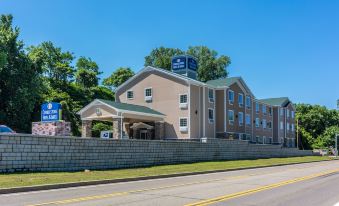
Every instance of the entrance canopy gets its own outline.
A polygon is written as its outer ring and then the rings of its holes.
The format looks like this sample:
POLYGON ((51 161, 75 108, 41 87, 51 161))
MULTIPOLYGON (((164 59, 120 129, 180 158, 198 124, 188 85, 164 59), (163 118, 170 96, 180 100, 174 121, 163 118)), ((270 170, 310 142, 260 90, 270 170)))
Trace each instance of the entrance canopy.
POLYGON ((114 118, 120 118, 137 120, 144 121, 163 121, 165 115, 157 111, 144 106, 130 104, 124 103, 120 103, 112 101, 100 99, 96 99, 93 101, 78 112, 82 120, 88 120, 109 121, 113 121, 114 118))

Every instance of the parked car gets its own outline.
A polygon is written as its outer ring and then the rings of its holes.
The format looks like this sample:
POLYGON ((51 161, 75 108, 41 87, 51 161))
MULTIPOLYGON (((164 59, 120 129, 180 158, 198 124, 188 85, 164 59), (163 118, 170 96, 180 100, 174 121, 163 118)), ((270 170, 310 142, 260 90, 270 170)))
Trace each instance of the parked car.
POLYGON ((12 129, 5 125, 0 125, 0 133, 14 133, 16 132, 12 130, 12 129))

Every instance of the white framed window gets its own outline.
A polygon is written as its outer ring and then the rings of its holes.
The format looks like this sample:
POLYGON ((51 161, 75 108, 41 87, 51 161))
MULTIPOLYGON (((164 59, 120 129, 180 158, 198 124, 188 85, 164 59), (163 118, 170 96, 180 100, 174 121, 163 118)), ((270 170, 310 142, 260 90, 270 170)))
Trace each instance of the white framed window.
POLYGON ((234 111, 233 110, 229 110, 228 113, 229 124, 232 124, 233 126, 234 120, 234 111))
POLYGON ((267 125, 267 123, 266 119, 263 119, 262 121, 263 129, 266 129, 267 125))
POLYGON ((257 118, 255 120, 255 125, 258 129, 260 125, 260 120, 261 119, 257 118))
POLYGON ((251 97, 250 96, 246 96, 246 106, 247 108, 251 108, 251 97))
POLYGON ((183 109, 188 107, 188 95, 186 94, 180 94, 179 97, 179 107, 183 109))
POLYGON ((231 104, 231 106, 234 102, 234 92, 231 90, 229 90, 228 94, 229 100, 229 104, 231 104))
POLYGON ((152 95, 153 91, 152 93, 152 88, 145 88, 145 101, 152 101, 152 95))
POLYGON ((244 112, 239 112, 238 115, 238 120, 239 126, 242 126, 244 122, 243 113, 244 112))
POLYGON ((287 131, 291 130, 290 129, 290 124, 288 122, 286 126, 287 131))
POLYGON ((251 118, 250 114, 246 114, 245 117, 246 125, 251 125, 251 118))
POLYGON ((295 129, 295 125, 293 124, 291 124, 291 129, 294 133, 295 129))
POLYGON ((260 109, 260 106, 258 102, 256 102, 256 113, 259 113, 260 109))
POLYGON ((284 108, 280 108, 280 116, 283 116, 284 114, 284 108))
POLYGON ((288 113, 286 115, 288 119, 290 116, 290 110, 288 108, 286 113, 288 113))
POLYGON ((101 108, 97 107, 95 110, 97 116, 101 116, 102 115, 101 108))
POLYGON ((214 123, 214 109, 210 108, 208 108, 208 113, 209 123, 214 123))
POLYGON ((209 101, 210 103, 214 103, 214 90, 212 89, 208 89, 208 95, 209 101))
POLYGON ((188 118, 184 117, 183 117, 179 119, 179 127, 181 132, 187 132, 188 130, 188 118))
POLYGON ((283 130, 284 129, 284 125, 283 121, 280 121, 280 129, 283 130))
POLYGON ((262 112, 265 116, 267 113, 267 109, 266 105, 263 104, 262 107, 262 112))
POLYGON ((239 107, 243 107, 244 101, 243 95, 244 94, 240 93, 238 95, 238 101, 239 107))
POLYGON ((294 120, 295 116, 295 112, 293 111, 291 111, 291 118, 293 118, 294 120))
POLYGON ((130 91, 127 91, 126 96, 127 94, 127 99, 132 100, 134 97, 134 92, 132 90, 128 90, 130 91))

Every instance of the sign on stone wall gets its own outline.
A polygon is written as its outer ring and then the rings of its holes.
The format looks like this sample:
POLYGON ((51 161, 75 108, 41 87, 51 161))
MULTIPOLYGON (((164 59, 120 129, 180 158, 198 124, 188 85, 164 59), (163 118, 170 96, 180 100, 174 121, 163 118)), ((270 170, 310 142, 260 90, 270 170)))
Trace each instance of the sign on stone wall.
POLYGON ((50 103, 46 103, 42 104, 41 109, 41 121, 44 122, 50 122, 59 121, 63 118, 62 117, 61 111, 62 113, 61 105, 60 103, 52 102, 48 102, 50 103))

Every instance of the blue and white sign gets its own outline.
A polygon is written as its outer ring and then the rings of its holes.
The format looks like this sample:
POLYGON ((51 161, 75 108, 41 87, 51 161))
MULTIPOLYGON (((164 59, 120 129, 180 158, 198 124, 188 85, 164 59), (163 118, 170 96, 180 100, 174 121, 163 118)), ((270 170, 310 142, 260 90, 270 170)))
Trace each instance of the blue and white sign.
POLYGON ((48 102, 50 103, 46 103, 42 104, 41 109, 41 121, 43 122, 47 122, 60 121, 61 119, 61 105, 60 103, 52 102, 48 102))
POLYGON ((186 56, 179 56, 177 57, 173 57, 172 62, 172 70, 185 69, 186 67, 186 56))
POLYGON ((190 57, 188 57, 188 69, 190 69, 196 71, 198 66, 197 63, 197 62, 194 58, 190 57))

